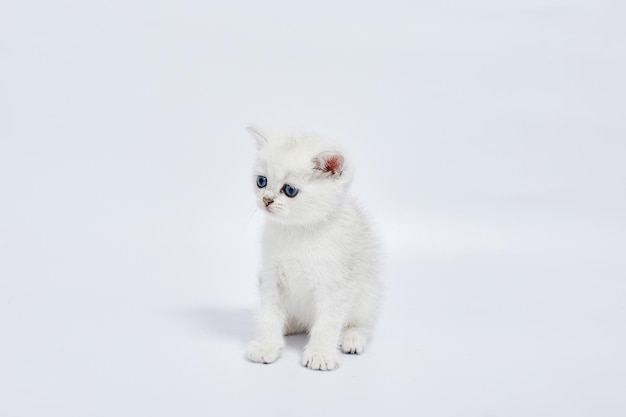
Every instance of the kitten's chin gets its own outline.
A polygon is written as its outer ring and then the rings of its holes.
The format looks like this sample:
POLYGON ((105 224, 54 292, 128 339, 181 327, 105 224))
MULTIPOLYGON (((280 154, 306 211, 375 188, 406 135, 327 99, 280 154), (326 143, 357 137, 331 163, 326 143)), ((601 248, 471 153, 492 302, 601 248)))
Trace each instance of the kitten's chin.
POLYGON ((262 210, 269 221, 274 222, 281 223, 285 223, 286 217, 283 216, 270 207, 263 207, 262 210))
POLYGON ((268 221, 272 223, 277 224, 284 226, 303 227, 308 227, 323 223, 329 219, 325 216, 318 216, 311 218, 306 218, 287 216, 282 216, 267 210, 266 211, 266 217, 268 221))
POLYGON ((281 224, 290 224, 289 218, 281 216, 269 210, 265 210, 265 214, 267 221, 274 223, 281 224))
POLYGON ((302 213, 299 215, 293 213, 289 213, 289 210, 285 210, 281 207, 274 208, 273 205, 267 206, 261 203, 259 207, 264 214, 268 222, 285 226, 304 227, 308 227, 327 222, 332 216, 327 213, 313 212, 305 213, 307 214, 302 213))

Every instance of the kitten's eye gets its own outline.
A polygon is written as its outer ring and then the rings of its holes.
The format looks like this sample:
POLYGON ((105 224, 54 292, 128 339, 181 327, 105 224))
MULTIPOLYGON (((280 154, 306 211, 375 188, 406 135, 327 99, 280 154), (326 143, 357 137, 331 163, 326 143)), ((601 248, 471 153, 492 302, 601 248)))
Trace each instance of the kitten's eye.
POLYGON ((259 188, 263 188, 266 187, 267 183, 267 178, 263 176, 257 176, 257 182, 256 180, 257 185, 259 188))
POLYGON ((286 195, 291 198, 295 197, 298 193, 298 189, 288 184, 286 184, 283 186, 283 190, 286 195))

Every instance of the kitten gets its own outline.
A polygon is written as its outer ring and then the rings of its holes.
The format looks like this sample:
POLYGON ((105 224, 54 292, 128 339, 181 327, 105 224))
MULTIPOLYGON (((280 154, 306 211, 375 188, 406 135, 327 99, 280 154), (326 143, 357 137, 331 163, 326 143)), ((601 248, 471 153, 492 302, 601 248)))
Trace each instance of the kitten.
POLYGON ((257 203, 267 217, 263 235, 262 268, 259 276, 261 304, 255 338, 248 346, 246 356, 252 362, 271 363, 277 360, 284 345, 283 335, 305 332, 309 332, 309 340, 303 353, 302 364, 309 368, 319 370, 332 370, 339 366, 339 352, 360 354, 364 351, 368 335, 375 322, 382 290, 378 274, 378 243, 364 216, 348 193, 353 174, 351 163, 339 148, 316 138, 304 135, 269 134, 249 126, 249 131, 258 143, 258 158, 254 175, 257 203))

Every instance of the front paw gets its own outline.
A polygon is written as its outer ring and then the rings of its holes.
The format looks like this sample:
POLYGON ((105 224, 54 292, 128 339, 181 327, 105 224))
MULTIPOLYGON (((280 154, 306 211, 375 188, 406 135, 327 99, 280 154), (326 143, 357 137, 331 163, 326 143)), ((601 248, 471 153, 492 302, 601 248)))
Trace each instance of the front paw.
POLYGON ((340 344, 342 352, 350 354, 360 354, 364 351, 366 343, 366 334, 362 329, 358 328, 348 328, 343 331, 342 340, 340 344))
POLYGON ((336 369, 339 366, 337 349, 329 350, 324 350, 308 348, 304 352, 302 361, 302 365, 313 370, 319 370, 328 371, 336 369))
POLYGON ((282 343, 271 343, 255 341, 251 341, 247 348, 246 354, 246 358, 252 362, 268 364, 275 362, 279 358, 282 347, 282 343))

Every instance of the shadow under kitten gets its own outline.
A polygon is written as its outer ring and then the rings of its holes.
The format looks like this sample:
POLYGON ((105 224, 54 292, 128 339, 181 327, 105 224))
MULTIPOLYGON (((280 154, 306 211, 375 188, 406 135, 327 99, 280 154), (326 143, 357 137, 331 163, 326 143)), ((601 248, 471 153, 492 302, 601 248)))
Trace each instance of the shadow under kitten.
MULTIPOLYGON (((252 309, 236 309, 209 307, 204 308, 200 307, 187 310, 184 313, 185 318, 190 322, 205 335, 219 336, 244 343, 248 341, 253 334, 254 313, 252 309)), ((285 348, 301 351, 308 341, 308 336, 305 332, 287 335, 285 338, 286 343, 285 348)))

